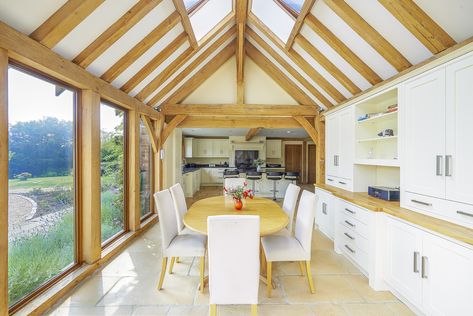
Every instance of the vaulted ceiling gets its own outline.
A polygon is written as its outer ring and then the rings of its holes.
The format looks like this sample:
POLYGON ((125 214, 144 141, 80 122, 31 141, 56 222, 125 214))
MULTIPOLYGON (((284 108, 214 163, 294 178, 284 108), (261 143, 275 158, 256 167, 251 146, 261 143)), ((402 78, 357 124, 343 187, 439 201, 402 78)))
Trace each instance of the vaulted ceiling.
POLYGON ((46 46, 64 58, 70 60, 130 95, 153 107, 180 103, 232 56, 237 55, 238 103, 244 103, 243 81, 245 55, 251 59, 301 104, 329 108, 342 102, 460 42, 470 39, 473 34, 473 0, 385 0, 142 0, 45 0, 41 1, 19 0, 0 0, 0 20, 46 46))

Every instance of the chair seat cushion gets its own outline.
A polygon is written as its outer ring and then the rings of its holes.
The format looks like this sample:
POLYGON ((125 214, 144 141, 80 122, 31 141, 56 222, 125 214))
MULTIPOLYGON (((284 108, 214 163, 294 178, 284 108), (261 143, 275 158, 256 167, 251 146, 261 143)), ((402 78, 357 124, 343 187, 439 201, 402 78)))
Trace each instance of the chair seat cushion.
POLYGON ((163 256, 168 257, 202 257, 205 255, 206 247, 206 243, 207 237, 203 235, 183 234, 185 235, 177 235, 171 242, 168 248, 163 250, 163 256))
POLYGON ((282 229, 276 233, 272 234, 272 236, 279 236, 288 237, 292 237, 292 235, 290 231, 286 228, 286 227, 282 229))
POLYGON ((192 230, 187 227, 184 227, 179 233, 179 235, 198 235, 202 236, 202 234, 198 232, 192 230))
POLYGON ((288 237, 282 236, 273 235, 269 236, 262 237, 262 244, 267 261, 306 261, 310 260, 310 253, 306 253, 301 245, 297 239, 293 237, 288 237))

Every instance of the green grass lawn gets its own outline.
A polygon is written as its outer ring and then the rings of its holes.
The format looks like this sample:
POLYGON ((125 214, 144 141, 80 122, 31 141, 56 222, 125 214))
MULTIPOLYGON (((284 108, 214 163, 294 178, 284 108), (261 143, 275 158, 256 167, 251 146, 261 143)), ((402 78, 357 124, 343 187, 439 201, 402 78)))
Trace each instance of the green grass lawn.
MULTIPOLYGON (((57 177, 43 177, 31 178, 25 181, 17 180, 19 179, 9 179, 9 189, 27 189, 42 188, 40 189, 50 188, 58 186, 67 187, 72 187, 73 183, 73 176, 59 176, 57 177)), ((101 179, 107 184, 113 183, 114 180, 113 177, 109 176, 108 177, 102 176, 101 179)))

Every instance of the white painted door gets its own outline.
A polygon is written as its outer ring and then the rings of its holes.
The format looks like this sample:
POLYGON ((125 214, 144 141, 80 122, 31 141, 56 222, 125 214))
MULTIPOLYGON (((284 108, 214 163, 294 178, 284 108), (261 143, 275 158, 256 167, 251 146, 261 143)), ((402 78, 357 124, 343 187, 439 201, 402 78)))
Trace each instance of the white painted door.
POLYGON ((326 147, 326 174, 329 176, 338 176, 337 158, 339 145, 339 117, 336 113, 326 118, 326 143, 325 141, 326 147))
POLYGON ((418 307, 422 305, 422 287, 421 268, 422 238, 421 231, 411 226, 392 219, 388 219, 387 244, 387 268, 386 274, 388 283, 396 290, 412 303, 418 307))
POLYGON ((446 94, 447 92, 446 113, 447 122, 446 132, 447 136, 446 145, 446 199, 473 204, 473 139, 472 141, 473 132, 473 56, 471 56, 448 66, 446 71, 447 85, 446 94))
POLYGON ((423 309, 427 315, 473 315, 473 251, 457 244, 451 242, 439 237, 427 233, 424 234, 423 247, 424 266, 425 268, 423 282, 423 309))
POLYGON ((440 69, 408 83, 404 87, 405 91, 404 117, 403 115, 405 133, 404 131, 405 152, 402 169, 405 180, 405 189, 411 192, 441 198, 445 197, 444 161, 445 151, 445 69, 440 69))
POLYGON ((354 144, 355 142, 354 132, 355 134, 354 126, 354 122, 353 107, 349 107, 343 110, 338 114, 339 118, 339 132, 338 149, 339 155, 337 159, 337 164, 339 169, 338 176, 347 179, 352 179, 353 177, 354 144))

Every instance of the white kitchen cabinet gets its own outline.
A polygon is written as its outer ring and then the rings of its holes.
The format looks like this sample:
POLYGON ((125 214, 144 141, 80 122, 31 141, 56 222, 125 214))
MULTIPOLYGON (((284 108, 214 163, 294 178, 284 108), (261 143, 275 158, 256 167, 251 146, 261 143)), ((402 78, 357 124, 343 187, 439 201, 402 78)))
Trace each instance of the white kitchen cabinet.
POLYGON ((266 158, 281 158, 282 156, 282 141, 280 140, 266 140, 266 158))
POLYGON ((316 211, 315 222, 317 225, 319 230, 332 240, 334 239, 335 217, 335 208, 333 204, 334 202, 334 197, 329 193, 320 189, 316 189, 317 204, 316 211))
POLYGON ((183 185, 184 192, 186 197, 192 197, 193 195, 193 181, 192 172, 187 172, 189 173, 185 173, 182 177, 183 185))
POLYGON ((229 140, 227 139, 216 139, 212 141, 212 156, 215 157, 228 157, 229 155, 229 140))
POLYGON ((473 250, 395 219, 388 218, 387 259, 386 280, 397 293, 427 315, 470 315, 473 310, 473 260, 473 250))
POLYGON ((184 158, 193 158, 196 153, 195 152, 196 143, 194 140, 194 138, 189 137, 185 137, 187 138, 184 138, 184 158))
POLYGON ((212 152, 213 154, 212 147, 212 140, 210 139, 196 139, 193 141, 196 141, 196 150, 197 154, 196 157, 212 157, 212 152))

